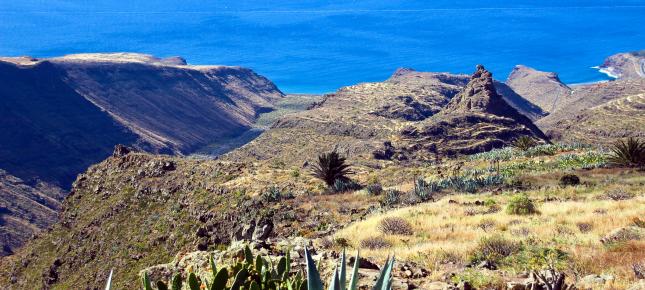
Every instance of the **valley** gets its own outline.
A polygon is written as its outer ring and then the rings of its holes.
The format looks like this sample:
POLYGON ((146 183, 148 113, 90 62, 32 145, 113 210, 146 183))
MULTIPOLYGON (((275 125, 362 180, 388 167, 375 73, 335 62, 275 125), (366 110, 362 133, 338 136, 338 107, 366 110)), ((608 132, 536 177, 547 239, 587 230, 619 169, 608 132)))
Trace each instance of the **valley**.
MULTIPOLYGON (((503 83, 480 64, 469 75, 399 69, 383 82, 358 83, 321 96, 283 94, 273 83, 247 69, 235 67, 193 67, 178 58, 162 59, 144 55, 78 55, 47 60, 17 59, 0 63, 8 72, 4 78, 14 77, 23 88, 3 93, 5 120, 32 127, 7 133, 70 149, 58 155, 37 147, 23 148, 19 138, 1 137, 16 142, 3 144, 1 191, 12 198, 0 199, 0 237, 9 241, 0 260, 0 289, 101 289, 113 270, 113 289, 137 289, 143 276, 166 283, 176 274, 187 280, 191 273, 198 273, 204 288, 214 279, 208 260, 212 255, 220 266, 232 268, 244 244, 274 261, 288 253, 293 259, 292 274, 305 270, 305 247, 312 251, 324 280, 333 275, 337 259, 344 248, 350 253, 361 249, 360 286, 371 285, 379 267, 394 253, 397 259, 392 273, 394 289, 528 289, 540 282, 530 276, 549 268, 583 289, 637 289, 645 259, 645 197, 642 158, 630 163, 616 161, 612 146, 629 138, 645 139, 645 79, 622 68, 621 77, 612 81, 580 85, 564 85, 556 74, 518 65, 503 83), (336 152, 345 158, 352 174, 328 184, 313 176, 323 153, 336 152), (44 163, 69 165, 65 178, 50 174, 51 166, 33 164, 17 158, 42 158, 44 163), (46 190, 37 180, 54 183, 65 189, 46 190), (30 83, 42 79, 42 73, 52 82, 39 88, 30 83), (27 99, 44 106, 26 106, 27 99), (39 134, 46 129, 61 134, 39 134), (28 94, 30 89, 49 92, 28 94), (60 212, 58 221, 52 221, 55 212, 60 212), (27 203, 11 202, 24 197, 27 203), (79 109, 74 115, 64 110, 79 109)), ((604 66, 614 66, 617 61, 606 61, 604 66)))

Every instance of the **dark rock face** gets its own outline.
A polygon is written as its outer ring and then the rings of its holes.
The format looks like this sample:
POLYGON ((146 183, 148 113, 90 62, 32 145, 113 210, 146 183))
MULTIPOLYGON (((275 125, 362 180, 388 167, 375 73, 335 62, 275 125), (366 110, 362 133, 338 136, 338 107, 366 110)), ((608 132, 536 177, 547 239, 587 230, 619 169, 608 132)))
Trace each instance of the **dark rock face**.
POLYGON ((505 146, 520 136, 527 135, 542 140, 547 140, 546 136, 525 116, 521 114, 506 102, 502 96, 497 93, 491 73, 479 64, 476 71, 472 76, 470 81, 459 94, 452 98, 446 106, 440 112, 418 126, 409 126, 399 132, 405 141, 395 147, 400 148, 399 153, 416 159, 433 160, 439 154, 447 155, 460 154, 471 154, 505 146))
MULTIPOLYGON (((123 156, 134 149, 157 153, 184 155, 221 137, 234 136, 247 131, 259 112, 271 110, 273 102, 284 96, 272 82, 248 69, 237 67, 213 66, 189 66, 184 59, 177 57, 161 59, 145 55, 127 54, 87 54, 48 59, 20 58, 0 58, 0 161, 0 168, 24 182, 20 191, 27 199, 19 198, 5 208, 10 212, 21 212, 32 202, 29 198, 39 190, 36 185, 43 183, 68 190, 76 176, 90 166, 112 155, 116 157, 123 156), (17 204, 20 200, 26 200, 23 205, 17 204)), ((16 230, 16 235, 1 235, 0 243, 12 246, 2 248, 12 249, 25 240, 23 230, 16 230)), ((24 221, 40 227, 55 221, 55 213, 24 221), (41 218, 52 219, 46 223, 41 218)), ((162 164, 153 174, 173 169, 162 164)), ((4 189, 0 188, 0 194, 10 196, 4 189)), ((55 202, 60 202, 64 196, 57 196, 55 202)), ((9 223, 10 227, 16 227, 17 223, 9 223)), ((13 197, 19 191, 11 190, 13 197)), ((40 207, 32 207, 35 212, 40 207)))

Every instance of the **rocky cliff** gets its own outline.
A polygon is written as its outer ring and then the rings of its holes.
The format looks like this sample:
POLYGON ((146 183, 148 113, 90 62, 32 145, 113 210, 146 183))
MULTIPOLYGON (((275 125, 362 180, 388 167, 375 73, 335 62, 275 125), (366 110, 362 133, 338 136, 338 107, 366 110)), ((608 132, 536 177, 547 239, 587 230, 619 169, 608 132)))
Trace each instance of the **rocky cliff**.
POLYGON ((598 67, 600 71, 608 75, 613 78, 620 79, 624 79, 645 78, 645 50, 616 54, 609 57, 598 67))
MULTIPOLYGON (((249 129, 259 113, 272 109, 274 102, 284 96, 272 82, 246 68, 222 66, 188 66, 182 58, 159 59, 148 55, 125 53, 111 54, 84 54, 45 59, 37 59, 28 57, 0 58, 0 169, 22 180, 24 185, 9 192, 5 186, 0 192, 4 196, 23 194, 22 198, 9 205, 8 212, 14 212, 32 208, 34 212, 31 219, 24 219, 25 228, 47 226, 56 215, 35 213, 41 208, 29 206, 40 201, 31 199, 42 183, 68 190, 73 180, 89 166, 108 157, 116 144, 125 144, 153 153, 187 154, 219 138, 239 135, 249 129)), ((19 234, 14 241, 11 235, 4 235, 0 240, 0 245, 13 248, 24 240, 25 234, 19 234)), ((56 195, 56 202, 61 202, 62 196, 56 195)), ((12 228, 17 232, 29 232, 12 228)), ((9 227, 20 225, 14 222, 9 227)))

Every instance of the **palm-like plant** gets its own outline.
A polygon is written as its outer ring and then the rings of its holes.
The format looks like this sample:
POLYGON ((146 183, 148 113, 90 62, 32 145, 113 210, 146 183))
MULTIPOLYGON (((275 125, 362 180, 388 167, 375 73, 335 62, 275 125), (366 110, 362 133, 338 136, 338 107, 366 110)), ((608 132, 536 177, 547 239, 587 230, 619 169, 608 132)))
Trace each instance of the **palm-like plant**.
POLYGON ((312 173, 314 177, 318 178, 325 182, 329 187, 333 186, 336 180, 347 181, 350 179, 346 176, 354 172, 350 169, 350 165, 346 163, 346 158, 342 157, 335 149, 333 151, 319 155, 317 163, 313 165, 312 173))
POLYGON ((537 145, 537 142, 532 138, 528 136, 521 136, 513 141, 512 145, 513 147, 522 151, 525 151, 537 145))
POLYGON ((645 165, 645 142, 640 140, 636 138, 631 137, 626 140, 620 140, 614 143, 611 148, 610 147, 611 152, 608 158, 609 163, 620 166, 641 166, 645 165))

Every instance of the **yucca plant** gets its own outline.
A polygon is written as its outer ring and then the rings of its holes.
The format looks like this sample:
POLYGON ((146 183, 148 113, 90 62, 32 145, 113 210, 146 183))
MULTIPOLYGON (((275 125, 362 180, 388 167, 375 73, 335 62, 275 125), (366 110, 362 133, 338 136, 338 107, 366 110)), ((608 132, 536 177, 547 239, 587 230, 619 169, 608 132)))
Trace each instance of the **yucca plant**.
POLYGON ((346 161, 346 158, 342 157, 335 149, 333 151, 319 155, 318 158, 317 163, 313 165, 313 168, 312 172, 313 176, 325 182, 328 187, 332 187, 338 179, 339 180, 344 182, 349 180, 348 175, 353 173, 346 161))
POLYGON ((645 142, 640 140, 636 138, 631 137, 626 140, 620 140, 614 143, 611 148, 610 147, 611 152, 608 157, 608 160, 611 164, 621 166, 641 166, 645 165, 645 142))
POLYGON ((517 149, 523 151, 525 151, 537 145, 537 142, 532 138, 528 136, 522 136, 513 141, 512 146, 517 149))

